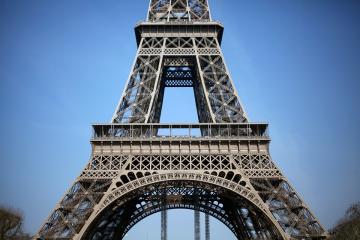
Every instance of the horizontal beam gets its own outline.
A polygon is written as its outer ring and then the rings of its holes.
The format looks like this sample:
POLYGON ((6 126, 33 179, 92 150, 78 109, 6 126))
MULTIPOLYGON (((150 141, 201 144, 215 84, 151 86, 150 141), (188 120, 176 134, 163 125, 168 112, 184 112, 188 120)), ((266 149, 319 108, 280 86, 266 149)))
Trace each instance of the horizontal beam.
POLYGON ((157 23, 142 22, 137 24, 135 28, 135 32, 137 43, 139 46, 141 38, 146 36, 149 37, 164 37, 168 36, 168 37, 172 36, 174 37, 178 36, 189 37, 199 37, 212 36, 216 36, 221 45, 224 28, 220 23, 216 22, 208 22, 204 23, 200 22, 190 23, 168 23, 170 22, 163 23, 155 22, 157 23))

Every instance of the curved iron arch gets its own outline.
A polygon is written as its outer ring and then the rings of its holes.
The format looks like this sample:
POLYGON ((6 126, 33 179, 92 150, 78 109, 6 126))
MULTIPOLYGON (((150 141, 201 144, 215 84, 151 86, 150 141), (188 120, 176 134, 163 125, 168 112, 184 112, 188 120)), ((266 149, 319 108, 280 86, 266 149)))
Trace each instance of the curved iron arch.
MULTIPOLYGON (((207 194, 207 198, 201 200, 194 204, 194 198, 188 197, 191 195, 186 195, 186 193, 182 195, 173 195, 171 200, 161 199, 162 195, 159 195, 157 200, 161 201, 154 201, 153 197, 150 201, 146 202, 138 207, 138 211, 129 219, 129 223, 126 227, 122 235, 123 237, 134 226, 139 222, 147 217, 164 210, 175 209, 184 209, 197 210, 201 212, 206 213, 222 222, 226 226, 236 235, 236 231, 233 225, 229 216, 223 208, 223 205, 221 197, 213 193, 212 199, 208 197, 212 193, 204 189, 197 189, 198 192, 202 192, 203 195, 207 194), (181 196, 181 199, 175 197, 177 196, 181 196)), ((180 191, 181 190, 190 191, 194 188, 190 187, 183 187, 181 188, 177 186, 176 187, 172 186, 171 189, 180 191)))
MULTIPOLYGON (((251 205, 255 215, 261 215, 267 221, 256 223, 268 228, 269 228, 272 233, 272 239, 286 239, 282 234, 277 223, 270 220, 269 212, 258 197, 252 193, 251 189, 247 188, 235 183, 222 178, 207 174, 199 173, 183 172, 185 173, 176 173, 156 174, 136 179, 120 187, 114 187, 111 193, 103 200, 100 208, 92 215, 90 223, 86 224, 81 233, 82 239, 89 239, 90 229, 94 229, 95 224, 101 224, 98 226, 102 227, 108 222, 113 221, 112 224, 118 226, 121 224, 128 226, 127 231, 131 228, 130 223, 121 222, 121 219, 130 219, 129 212, 118 207, 121 206, 126 207, 126 203, 135 196, 139 196, 138 191, 147 187, 151 190, 157 184, 168 184, 171 182, 190 182, 198 184, 204 184, 211 187, 216 192, 222 193, 226 191, 234 196, 236 196, 247 202, 249 207, 251 205), (112 215, 110 215, 106 209, 119 210, 112 215), (105 222, 99 222, 100 218, 105 219, 105 222), (127 214, 126 218, 122 217, 123 214, 127 214)), ((236 235, 239 239, 239 224, 232 228, 238 231, 236 235)), ((240 218, 234 212, 229 219, 236 218, 240 218)), ((118 229, 116 236, 121 238, 125 229, 121 234, 118 229)), ((92 239, 98 239, 95 233, 92 233, 92 239)), ((114 236, 113 232, 108 232, 109 236, 114 236)), ((104 239, 114 239, 110 237, 104 239)), ((203 185, 201 189, 205 189, 203 185)), ((266 237, 259 239, 267 239, 266 237)), ((115 181, 113 186, 116 186, 115 181)), ((224 221, 220 220, 226 225, 224 221)))

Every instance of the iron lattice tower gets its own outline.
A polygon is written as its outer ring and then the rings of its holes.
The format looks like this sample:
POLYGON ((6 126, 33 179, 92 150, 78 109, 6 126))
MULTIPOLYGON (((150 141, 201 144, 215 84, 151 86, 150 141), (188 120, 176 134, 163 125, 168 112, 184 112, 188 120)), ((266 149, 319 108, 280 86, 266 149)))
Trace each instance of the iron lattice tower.
MULTIPOLYGON (((37 235, 40 239, 121 239, 137 222, 154 213, 176 208, 184 208, 203 212, 220 220, 240 239, 325 239, 327 233, 269 156, 269 144, 268 125, 264 123, 250 123, 244 111, 224 60, 220 45, 224 27, 218 22, 212 20, 207 0, 151 0, 146 21, 139 23, 135 28, 138 50, 126 87, 110 124, 93 125, 92 154, 88 164, 42 226, 37 235), (165 87, 193 87, 200 124, 159 124, 165 87)), ((166 226, 166 213, 163 213, 162 226, 166 226)))

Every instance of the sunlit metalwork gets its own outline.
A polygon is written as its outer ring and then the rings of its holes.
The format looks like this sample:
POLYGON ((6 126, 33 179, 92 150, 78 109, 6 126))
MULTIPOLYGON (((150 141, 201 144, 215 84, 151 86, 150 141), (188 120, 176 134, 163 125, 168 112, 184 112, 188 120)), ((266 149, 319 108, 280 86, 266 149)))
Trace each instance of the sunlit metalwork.
POLYGON ((209 216, 215 217, 227 226, 238 239, 325 239, 327 233, 270 157, 268 125, 263 123, 250 123, 243 109, 228 70, 220 47, 224 26, 212 20, 207 0, 151 0, 146 21, 139 23, 135 28, 138 50, 127 84, 110 124, 93 125, 92 153, 88 164, 42 226, 36 237, 44 239, 75 239, 79 240, 120 239, 137 223, 153 213, 162 212, 162 240, 167 239, 167 209, 183 208, 195 210, 195 239, 200 239, 199 212, 206 212, 205 237, 210 240, 209 216), (165 87, 193 87, 199 120, 198 124, 159 124, 165 87))

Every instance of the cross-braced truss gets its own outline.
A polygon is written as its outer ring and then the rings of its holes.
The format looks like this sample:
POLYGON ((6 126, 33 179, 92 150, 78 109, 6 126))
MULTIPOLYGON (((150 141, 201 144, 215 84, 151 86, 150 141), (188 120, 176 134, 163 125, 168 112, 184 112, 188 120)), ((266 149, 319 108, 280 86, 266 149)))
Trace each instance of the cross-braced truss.
POLYGON ((210 13, 207 0, 151 0, 148 13, 148 21, 210 21, 210 13))
MULTIPOLYGON (((240 239, 325 239, 327 233, 272 160, 269 153, 269 137, 266 123, 249 123, 224 60, 220 45, 223 31, 222 25, 211 20, 207 0, 151 0, 148 13, 148 21, 138 24, 135 29, 138 46, 137 54, 126 86, 115 112, 111 124, 94 125, 93 130, 91 158, 85 168, 45 222, 36 236, 42 239, 74 239, 78 240, 121 239, 135 224, 151 214, 162 211, 162 228, 166 229, 166 209, 185 208, 203 212, 220 220, 240 239), (159 124, 165 87, 193 87, 200 124, 159 124)), ((166 231, 162 231, 162 239, 166 239, 166 231)), ((209 239, 210 234, 207 229, 205 238, 209 239)))
POLYGON ((158 38, 142 38, 135 64, 126 88, 114 117, 114 122, 129 123, 152 122, 158 122, 161 112, 164 88, 178 86, 188 87, 190 86, 194 87, 195 98, 200 122, 247 122, 245 113, 242 107, 223 59, 220 47, 215 37, 180 37, 158 38))

